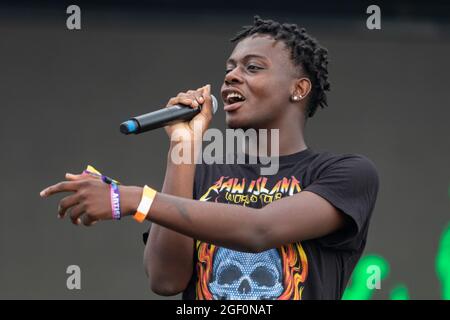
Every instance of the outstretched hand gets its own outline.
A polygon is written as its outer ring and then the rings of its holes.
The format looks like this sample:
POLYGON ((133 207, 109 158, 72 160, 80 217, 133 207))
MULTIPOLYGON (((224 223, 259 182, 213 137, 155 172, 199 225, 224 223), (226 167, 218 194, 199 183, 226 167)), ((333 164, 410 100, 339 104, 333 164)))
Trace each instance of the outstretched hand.
MULTIPOLYGON (((81 174, 77 175, 68 173, 65 176, 66 180, 47 187, 40 192, 40 196, 44 198, 63 192, 68 192, 72 193, 59 201, 58 208, 58 218, 64 218, 68 211, 72 224, 89 226, 101 220, 112 220, 112 211, 110 193, 110 186, 98 178, 87 174, 81 174)), ((140 194, 138 190, 129 190, 136 187, 128 187, 121 185, 119 186, 120 196, 120 204, 122 215, 129 215, 134 205, 128 206, 129 203, 138 203, 139 199, 136 195, 140 194), (138 191, 133 193, 135 196, 133 197, 130 191, 138 191)))

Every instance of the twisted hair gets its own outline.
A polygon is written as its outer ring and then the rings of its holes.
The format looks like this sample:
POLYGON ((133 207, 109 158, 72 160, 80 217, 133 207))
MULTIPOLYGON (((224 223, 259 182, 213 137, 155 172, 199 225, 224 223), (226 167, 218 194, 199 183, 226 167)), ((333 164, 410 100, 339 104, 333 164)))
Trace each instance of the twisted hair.
POLYGON ((312 84, 311 93, 307 113, 307 117, 312 117, 315 113, 319 105, 322 109, 327 106, 327 97, 325 91, 330 91, 330 84, 328 81, 328 61, 327 50, 318 43, 317 40, 309 35, 304 28, 299 29, 296 24, 281 23, 271 20, 263 20, 258 16, 254 16, 254 21, 252 26, 244 26, 242 31, 238 32, 230 41, 234 43, 255 34, 272 36, 276 41, 279 40, 283 41, 291 53, 291 58, 295 65, 305 72, 309 77, 312 84))

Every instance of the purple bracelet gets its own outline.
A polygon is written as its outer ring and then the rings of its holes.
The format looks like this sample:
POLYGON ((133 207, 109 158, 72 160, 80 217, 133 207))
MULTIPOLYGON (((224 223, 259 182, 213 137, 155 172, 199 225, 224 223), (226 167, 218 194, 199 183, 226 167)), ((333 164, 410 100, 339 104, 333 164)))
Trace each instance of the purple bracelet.
POLYGON ((116 183, 111 183, 110 186, 111 205, 112 211, 112 219, 116 220, 120 220, 121 219, 120 202, 120 198, 119 189, 116 183))

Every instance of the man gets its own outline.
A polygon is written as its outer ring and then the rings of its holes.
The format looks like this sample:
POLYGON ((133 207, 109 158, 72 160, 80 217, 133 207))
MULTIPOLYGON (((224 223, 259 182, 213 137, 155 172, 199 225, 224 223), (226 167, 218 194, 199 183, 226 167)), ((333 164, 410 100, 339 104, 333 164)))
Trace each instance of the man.
MULTIPOLYGON (((360 155, 337 155, 326 152, 318 153, 308 148, 304 139, 306 119, 314 115, 318 106, 327 106, 325 92, 329 89, 326 51, 302 29, 294 25, 284 24, 255 17, 254 25, 246 28, 234 38, 236 46, 226 64, 226 73, 222 90, 227 126, 233 129, 279 129, 279 171, 274 175, 264 176, 258 171, 262 163, 196 165, 194 152, 189 164, 175 164, 172 158, 173 150, 181 144, 193 146, 195 142, 194 123, 199 124, 203 134, 211 121, 211 99, 209 86, 179 94, 168 101, 168 106, 180 103, 195 107, 203 105, 202 110, 193 120, 165 127, 170 138, 177 132, 178 140, 171 140, 164 184, 160 194, 149 188, 119 186, 121 214, 138 216, 153 222, 145 249, 144 262, 152 290, 161 295, 172 295, 182 292, 184 299, 337 299, 341 297, 351 273, 365 246, 369 223, 378 191, 378 175, 371 161, 360 155), (140 211, 146 205, 151 208, 140 211)), ((73 191, 73 194, 61 200, 59 214, 63 217, 69 207, 73 223, 89 225, 100 220, 111 219, 110 188, 101 181, 85 175, 68 175, 66 181, 48 188, 40 194, 46 196, 63 191, 73 191)))

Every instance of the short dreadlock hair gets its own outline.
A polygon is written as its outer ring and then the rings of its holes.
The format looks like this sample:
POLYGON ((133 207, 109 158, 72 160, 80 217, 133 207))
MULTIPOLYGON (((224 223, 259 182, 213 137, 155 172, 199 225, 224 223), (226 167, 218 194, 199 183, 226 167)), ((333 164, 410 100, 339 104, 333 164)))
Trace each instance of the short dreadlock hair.
POLYGON ((282 40, 291 52, 291 58, 295 65, 303 69, 310 78, 312 84, 311 95, 309 102, 307 113, 307 117, 312 117, 315 113, 318 106, 324 108, 327 104, 327 97, 325 91, 330 91, 330 84, 328 81, 328 71, 327 67, 328 63, 327 50, 318 43, 316 39, 307 34, 304 28, 299 29, 296 24, 281 23, 271 20, 263 20, 258 16, 254 16, 254 24, 251 26, 244 26, 242 31, 238 32, 230 41, 234 43, 255 34, 272 36, 276 40, 282 40))

